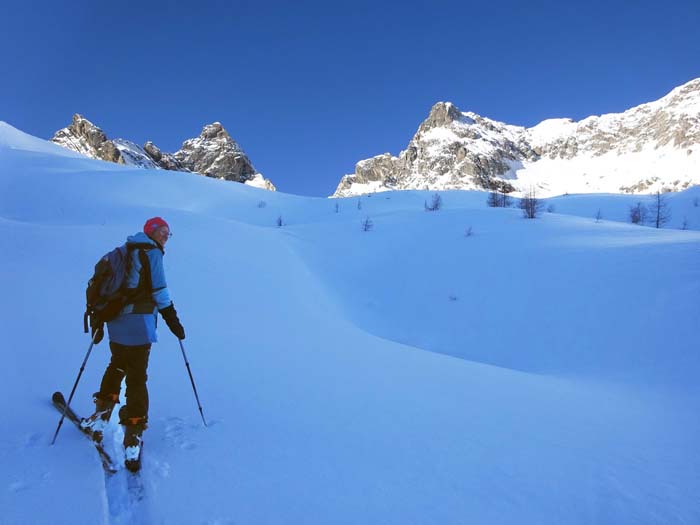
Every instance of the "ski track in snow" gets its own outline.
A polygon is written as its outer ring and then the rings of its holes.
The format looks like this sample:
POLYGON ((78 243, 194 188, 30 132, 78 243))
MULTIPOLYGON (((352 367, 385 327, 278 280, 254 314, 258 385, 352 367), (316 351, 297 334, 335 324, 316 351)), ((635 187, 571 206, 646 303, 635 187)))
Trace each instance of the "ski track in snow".
MULTIPOLYGON (((122 444, 123 434, 121 427, 113 422, 105 437, 105 447, 119 470, 113 474, 105 473, 105 495, 108 512, 108 521, 109 525, 146 524, 155 523, 149 503, 148 495, 150 491, 148 471, 149 463, 144 455, 141 471, 134 475, 124 467, 124 456, 122 444)), ((118 415, 118 405, 112 413, 118 415)))
POLYGON ((149 524, 154 522, 148 501, 147 476, 143 471, 135 475, 125 469, 121 469, 113 475, 105 475, 105 485, 106 495, 109 512, 109 525, 136 524, 149 524))

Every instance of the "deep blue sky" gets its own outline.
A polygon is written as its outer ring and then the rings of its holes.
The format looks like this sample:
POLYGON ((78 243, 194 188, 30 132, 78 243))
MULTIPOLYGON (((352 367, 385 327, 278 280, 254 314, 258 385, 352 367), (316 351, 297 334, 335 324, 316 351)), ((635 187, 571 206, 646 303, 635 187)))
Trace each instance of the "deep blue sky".
POLYGON ((621 110, 659 98, 676 86, 700 76, 700 1, 520 1, 333 2, 131 2, 3 0, 0 10, 0 119, 44 139, 69 123, 73 113, 81 113, 102 128, 110 138, 123 137, 141 144, 150 139, 165 151, 175 152, 184 140, 198 135, 205 124, 219 120, 249 155, 255 167, 285 192, 323 197, 333 192, 342 175, 353 172, 356 161, 386 152, 400 153, 436 101, 452 101, 461 109, 513 124, 531 126, 549 117, 578 118, 621 110))

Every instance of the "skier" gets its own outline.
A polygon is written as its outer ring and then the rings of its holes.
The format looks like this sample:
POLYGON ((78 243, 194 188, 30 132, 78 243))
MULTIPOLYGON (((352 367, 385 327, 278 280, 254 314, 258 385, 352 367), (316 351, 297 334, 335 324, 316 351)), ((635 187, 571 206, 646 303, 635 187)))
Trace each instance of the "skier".
MULTIPOLYGON (((94 394, 96 409, 94 414, 82 422, 83 428, 92 431, 94 440, 100 441, 113 409, 119 400, 122 379, 126 378, 126 404, 119 410, 119 419, 124 428, 124 443, 127 466, 139 467, 143 431, 147 428, 149 401, 147 386, 147 369, 151 344, 157 341, 156 331, 157 311, 161 314, 172 333, 181 340, 185 340, 185 332, 168 293, 163 266, 164 247, 171 236, 169 225, 160 216, 146 220, 143 231, 127 238, 127 246, 132 245, 131 257, 124 285, 132 295, 130 301, 121 311, 117 318, 107 323, 111 354, 111 360, 102 379, 99 392, 94 394)), ((99 333, 95 339, 102 338, 99 333)))

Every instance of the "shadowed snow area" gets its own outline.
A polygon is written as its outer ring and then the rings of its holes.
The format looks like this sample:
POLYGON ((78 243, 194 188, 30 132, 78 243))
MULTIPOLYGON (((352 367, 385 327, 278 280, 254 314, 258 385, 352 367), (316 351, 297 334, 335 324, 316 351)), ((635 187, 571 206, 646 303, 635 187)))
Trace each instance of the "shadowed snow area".
MULTIPOLYGON (((52 145, 0 124, 0 253, 3 381, 0 403, 5 422, 0 437, 0 505, 3 523, 19 523, 454 524, 683 524, 700 522, 700 454, 697 323, 700 316, 700 232, 625 224, 628 208, 642 197, 573 195, 550 200, 556 211, 527 221, 517 209, 487 209, 485 193, 443 192, 443 210, 424 212, 430 193, 404 192, 335 200, 296 197, 185 173, 133 169, 58 153, 52 145), (184 342, 209 426, 203 427, 177 341, 161 320, 149 367, 151 411, 138 487, 124 470, 107 479, 89 442, 67 423, 54 446, 48 446, 59 418, 49 401, 53 390, 70 391, 90 341, 82 331, 85 286, 96 260, 157 214, 167 219, 173 232, 164 261, 170 291, 188 336, 184 342), (359 223, 369 216, 375 226, 365 233, 359 223)), ((93 349, 73 402, 76 413, 88 415, 110 352, 105 341, 93 349)), ((696 188, 668 197, 675 222, 686 216, 691 229, 700 226, 696 188)), ((119 430, 107 444, 117 457, 119 430)))

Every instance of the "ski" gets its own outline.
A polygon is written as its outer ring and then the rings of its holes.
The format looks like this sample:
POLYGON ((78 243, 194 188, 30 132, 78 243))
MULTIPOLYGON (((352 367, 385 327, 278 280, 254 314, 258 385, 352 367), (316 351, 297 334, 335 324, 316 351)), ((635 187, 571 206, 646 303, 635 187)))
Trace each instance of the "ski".
POLYGON ((76 426, 81 433, 88 437, 95 447, 100 457, 105 473, 110 474, 114 474, 117 470, 114 465, 111 458, 105 450, 102 444, 93 440, 91 431, 82 428, 80 424, 82 419, 73 411, 73 409, 67 406, 65 399, 62 393, 57 391, 52 396, 52 403, 55 408, 68 419, 76 426))

